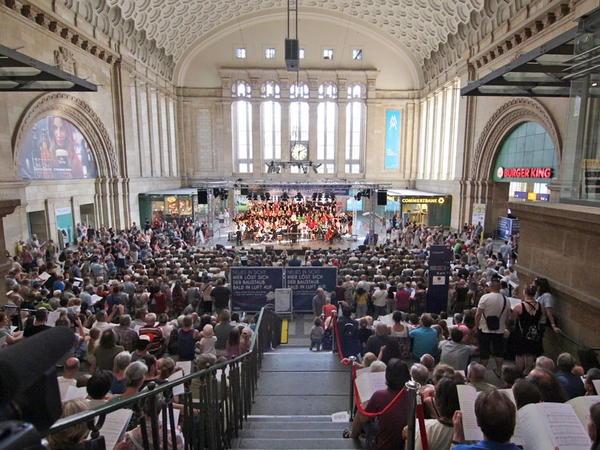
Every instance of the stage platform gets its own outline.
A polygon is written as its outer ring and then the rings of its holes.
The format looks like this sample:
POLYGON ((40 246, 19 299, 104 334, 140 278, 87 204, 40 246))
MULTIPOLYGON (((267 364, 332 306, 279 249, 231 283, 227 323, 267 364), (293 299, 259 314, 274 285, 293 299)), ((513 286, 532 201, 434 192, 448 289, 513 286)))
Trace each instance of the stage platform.
MULTIPOLYGON (((251 239, 245 239, 242 245, 237 245, 235 239, 231 240, 229 238, 232 229, 230 225, 223 225, 215 221, 214 226, 214 237, 212 240, 212 245, 222 245, 226 247, 242 247, 256 249, 262 249, 271 248, 277 251, 287 250, 288 253, 292 252, 304 254, 307 250, 328 249, 353 250, 364 244, 368 229, 369 224, 368 217, 360 217, 355 223, 353 230, 353 235, 346 234, 334 239, 332 243, 326 241, 322 238, 314 240, 306 239, 298 239, 295 243, 283 235, 281 240, 270 240, 261 242, 257 242, 251 239)), ((379 236, 381 243, 385 240, 385 230, 379 221, 376 221, 375 227, 375 231, 379 236)))
POLYGON ((235 240, 233 241, 228 240, 227 237, 216 237, 214 241, 216 245, 222 245, 228 248, 233 246, 264 250, 271 249, 279 252, 285 250, 289 253, 293 252, 303 254, 307 251, 334 249, 347 250, 352 250, 356 248, 360 245, 364 244, 364 235, 361 240, 357 235, 352 236, 348 235, 334 239, 331 243, 322 239, 311 240, 309 239, 298 239, 295 243, 290 239, 272 240, 257 242, 250 240, 244 240, 241 245, 236 244, 235 240))

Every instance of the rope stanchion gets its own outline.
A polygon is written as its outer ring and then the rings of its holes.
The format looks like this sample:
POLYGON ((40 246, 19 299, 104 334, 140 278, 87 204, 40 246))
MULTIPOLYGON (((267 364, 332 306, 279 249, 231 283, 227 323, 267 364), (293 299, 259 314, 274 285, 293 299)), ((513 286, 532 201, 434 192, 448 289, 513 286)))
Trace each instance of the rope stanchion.
POLYGON ((416 410, 417 416, 419 423, 419 430, 421 438, 422 448, 424 450, 429 450, 428 440, 425 425, 424 411, 422 399, 421 395, 417 394, 416 397, 416 410))
POLYGON ((420 387, 419 383, 412 380, 405 383, 405 388, 409 393, 409 402, 408 419, 407 426, 408 424, 407 443, 406 450, 414 450, 415 436, 415 419, 417 406, 416 406, 418 394, 418 391, 420 387))

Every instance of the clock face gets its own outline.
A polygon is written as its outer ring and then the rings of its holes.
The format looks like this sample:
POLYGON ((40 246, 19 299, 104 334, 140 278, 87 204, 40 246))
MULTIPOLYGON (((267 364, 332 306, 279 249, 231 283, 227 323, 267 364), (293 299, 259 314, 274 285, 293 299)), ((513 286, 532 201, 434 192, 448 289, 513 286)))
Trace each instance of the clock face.
POLYGON ((308 149, 306 145, 301 143, 297 143, 292 146, 291 151, 291 156, 293 160, 298 161, 303 161, 307 160, 308 156, 308 149))

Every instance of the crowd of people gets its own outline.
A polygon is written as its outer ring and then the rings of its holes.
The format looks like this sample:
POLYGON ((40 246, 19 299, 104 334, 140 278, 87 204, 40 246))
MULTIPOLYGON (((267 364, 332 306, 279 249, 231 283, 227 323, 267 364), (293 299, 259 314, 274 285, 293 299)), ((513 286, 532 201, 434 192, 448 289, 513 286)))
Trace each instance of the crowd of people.
POLYGON ((334 201, 325 202, 319 201, 316 197, 312 200, 307 198, 300 201, 294 201, 293 199, 272 201, 268 200, 249 200, 247 211, 236 215, 233 221, 237 244, 242 244, 244 239, 256 242, 274 242, 278 240, 278 236, 296 242, 301 239, 309 240, 323 239, 330 242, 345 234, 352 234, 352 215, 338 210, 334 201))
MULTIPOLYGON (((476 227, 461 233, 445 233, 443 229, 391 221, 385 240, 375 248, 340 249, 330 248, 300 252, 250 249, 241 246, 208 248, 197 245, 197 233, 205 234, 201 224, 154 222, 120 232, 110 229, 78 226, 78 246, 60 249, 51 241, 40 243, 34 234, 28 243, 20 242, 7 279, 8 303, 0 317, 0 338, 6 336, 6 345, 12 345, 48 328, 48 318, 55 320, 54 326, 71 326, 78 342, 58 364, 65 369, 61 386, 92 381, 88 400, 107 401, 135 394, 150 381, 163 382, 176 370, 176 361, 192 361, 193 366, 202 369, 220 360, 242 355, 248 349, 254 331, 252 322, 229 312, 231 291, 227 284, 230 266, 337 266, 339 281, 331 293, 319 288, 312 303, 315 320, 311 333, 310 350, 336 350, 344 357, 355 356, 366 365, 389 371, 388 390, 363 408, 369 412, 382 411, 409 378, 420 381, 427 419, 430 448, 449 448, 450 441, 460 441, 455 394, 456 384, 469 383, 488 393, 480 400, 510 410, 484 380, 489 357, 495 358, 494 372, 508 385, 515 384, 515 398, 535 397, 536 386, 543 401, 561 401, 575 392, 579 367, 568 368, 564 354, 556 361, 560 371, 537 367, 544 362, 542 340, 547 328, 560 332, 553 313, 554 302, 547 279, 539 278, 530 286, 521 287, 513 266, 518 252, 518 237, 504 243, 497 254, 491 241, 480 242, 476 227), (447 310, 434 314, 428 311, 428 250, 432 244, 446 245, 454 252, 447 310), (79 375, 80 365, 88 363, 90 376, 79 375), (504 364, 505 359, 515 359, 515 364, 504 364), (525 381, 534 387, 521 389, 525 381), (10 326, 23 324, 17 332, 10 326), (515 304, 507 299, 520 298, 515 304)), ((270 232, 299 223, 335 226, 343 234, 351 225, 331 209, 293 209, 301 203, 288 203, 273 211, 265 208, 262 214, 247 214, 233 219, 241 229, 269 228, 270 232)), ((381 418, 375 448, 403 448, 403 440, 385 434, 397 429, 381 418)), ((591 369, 580 395, 594 393, 592 381, 600 376, 600 370, 591 369)), ((346 436, 356 438, 370 420, 360 416, 346 436)), ((393 422, 407 417, 403 401, 394 406, 393 422)), ((71 403, 65 412, 79 408, 71 403)), ((496 439, 484 431, 485 438, 496 439)))

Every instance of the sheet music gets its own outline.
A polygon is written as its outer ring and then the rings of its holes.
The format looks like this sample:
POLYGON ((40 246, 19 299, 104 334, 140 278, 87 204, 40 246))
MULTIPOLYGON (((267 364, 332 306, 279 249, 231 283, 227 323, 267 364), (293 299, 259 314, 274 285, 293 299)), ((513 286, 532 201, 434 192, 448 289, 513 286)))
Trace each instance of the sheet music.
POLYGON ((104 436, 106 446, 106 450, 112 450, 118 442, 122 440, 132 416, 132 411, 128 409, 121 409, 106 415, 105 422, 100 431, 101 435, 104 436))
POLYGON ((375 391, 387 389, 387 385, 385 379, 385 372, 372 372, 363 374, 359 377, 356 378, 355 382, 358 392, 360 402, 363 403, 371 398, 371 397, 375 391))
POLYGON ((61 400, 64 402, 76 398, 86 398, 87 396, 87 391, 86 387, 77 388, 76 386, 69 386, 63 399, 61 400))
POLYGON ((571 405, 558 403, 539 403, 526 405, 518 411, 517 416, 523 430, 528 430, 523 435, 523 445, 525 450, 536 450, 560 448, 560 450, 589 450, 591 443, 586 430, 581 423, 571 405))
POLYGON ((60 317, 60 311, 52 311, 48 313, 47 325, 54 328, 56 320, 60 317))
POLYGON ((51 275, 49 273, 45 272, 44 272, 40 274, 39 275, 37 279, 41 281, 41 282, 45 282, 49 279, 51 275))
POLYGON ((189 375, 191 372, 191 367, 192 362, 190 361, 180 361, 176 363, 176 366, 178 366, 182 368, 184 373, 184 375, 189 375))
MULTIPOLYGON (((183 383, 173 387, 172 391, 174 396, 175 395, 180 395, 184 394, 184 385, 183 383)), ((177 371, 167 378, 169 382, 177 380, 183 377, 184 375, 183 371, 177 371)))
POLYGON ((474 387, 467 385, 456 385, 459 398, 460 409, 462 413, 463 430, 465 439, 467 441, 479 441, 483 439, 483 434, 477 424, 477 420, 475 414, 475 410, 474 406, 478 393, 474 387))

